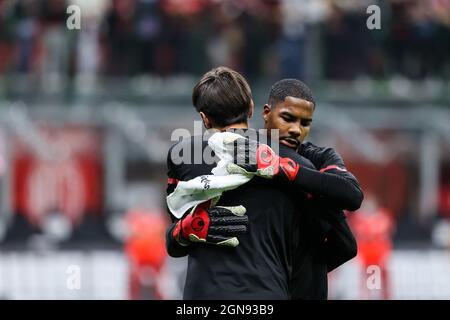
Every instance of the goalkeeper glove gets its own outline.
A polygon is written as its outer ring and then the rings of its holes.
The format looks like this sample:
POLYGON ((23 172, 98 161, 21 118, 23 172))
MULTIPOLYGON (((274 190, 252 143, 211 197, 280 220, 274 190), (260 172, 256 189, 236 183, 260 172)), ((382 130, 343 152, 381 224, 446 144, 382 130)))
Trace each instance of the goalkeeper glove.
POLYGON ((177 223, 173 231, 173 236, 181 245, 186 246, 193 242, 200 242, 218 245, 236 247, 239 243, 237 236, 246 233, 248 222, 248 216, 245 215, 246 210, 244 206, 226 207, 217 206, 208 208, 210 202, 205 202, 196 207, 185 217, 177 223))
POLYGON ((233 163, 227 164, 227 172, 231 174, 247 174, 251 173, 266 178, 272 178, 278 176, 286 177, 289 181, 294 181, 301 166, 289 158, 283 158, 276 154, 268 145, 259 143, 259 142, 242 137, 239 138, 227 141, 225 143, 229 149, 230 153, 233 154, 233 163))

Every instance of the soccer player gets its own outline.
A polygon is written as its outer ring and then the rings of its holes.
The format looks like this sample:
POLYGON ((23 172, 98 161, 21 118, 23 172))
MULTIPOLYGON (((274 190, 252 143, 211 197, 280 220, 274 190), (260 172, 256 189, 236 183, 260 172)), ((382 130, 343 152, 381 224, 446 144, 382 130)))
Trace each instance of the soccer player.
POLYGON ((270 91, 268 102, 264 107, 263 114, 266 129, 278 129, 281 143, 295 150, 312 162, 317 169, 328 174, 319 177, 308 169, 304 170, 309 176, 298 178, 303 180, 299 185, 304 188, 315 191, 314 195, 311 200, 310 214, 301 216, 299 239, 292 276, 291 289, 293 299, 327 299, 327 273, 356 256, 357 250, 355 239, 347 223, 342 209, 353 211, 358 209, 361 205, 363 195, 358 182, 354 176, 346 170, 343 160, 334 149, 314 146, 311 142, 301 144, 308 135, 311 128, 312 116, 309 110, 309 104, 316 105, 311 90, 301 81, 294 79, 284 79, 274 84, 270 91))
MULTIPOLYGON (((301 144, 308 135, 310 130, 315 103, 311 90, 301 81, 294 79, 284 79, 274 84, 271 89, 268 102, 264 107, 263 115, 266 129, 277 129, 281 143, 305 156, 320 172, 307 168, 300 168, 291 183, 293 187, 310 192, 310 214, 299 215, 297 246, 291 284, 292 299, 326 299, 328 291, 327 273, 356 256, 357 250, 356 241, 346 221, 343 209, 353 211, 359 208, 363 199, 363 195, 358 182, 354 176, 346 170, 343 160, 334 149, 318 147, 310 143, 301 144)), ((254 172, 258 169, 251 165, 240 165, 239 168, 254 172)))
MULTIPOLYGON (((307 201, 306 193, 302 194, 271 180, 256 177, 247 183, 223 194, 217 205, 222 207, 197 206, 196 210, 186 215, 171 226, 166 234, 166 244, 169 255, 176 257, 188 254, 188 266, 183 298, 188 299, 290 299, 289 282, 293 258, 293 248, 296 217, 303 212, 307 201), (235 243, 229 240, 239 235, 239 246, 233 247, 235 243), (239 206, 243 206, 247 213, 245 217, 239 206), (205 243, 192 242, 193 238, 205 243), (247 218, 249 226, 247 230, 247 218)), ((227 68, 220 67, 207 72, 193 88, 193 103, 203 120, 205 127, 222 130, 247 129, 248 118, 253 114, 253 104, 250 88, 244 78, 236 72, 227 68)), ((201 146, 202 155, 211 151, 202 136, 183 140, 171 148, 168 155, 168 193, 172 192, 179 180, 188 180, 198 176, 210 174, 215 164, 207 164, 203 158, 200 164, 189 163, 173 150, 190 150, 194 159, 197 143, 201 146)), ((280 155, 293 159, 304 168, 313 168, 312 164, 293 150, 284 146, 280 146, 280 155)))
MULTIPOLYGON (((293 163, 291 159, 298 160, 294 158, 279 158, 279 176, 284 176, 284 179, 273 180, 280 182, 290 189, 289 192, 297 192, 298 196, 303 193, 294 190, 301 188, 318 195, 322 194, 344 206, 359 206, 358 201, 358 193, 359 187, 356 182, 356 186, 344 179, 332 174, 318 172, 305 166, 301 168, 298 164, 293 163)), ((282 112, 285 119, 289 118, 290 125, 284 124, 284 131, 280 130, 281 138, 281 142, 287 147, 295 150, 307 135, 307 131, 303 130, 305 134, 296 134, 302 130, 299 126, 304 126, 305 120, 309 131, 309 125, 312 120, 312 115, 315 107, 309 90, 305 85, 305 89, 295 93, 303 95, 295 99, 295 94, 285 96, 275 102, 284 104, 284 100, 287 100, 286 107, 295 111, 292 115, 287 111, 282 112), (293 120, 298 118, 299 114, 304 119, 299 122, 293 120), (311 97, 309 101, 301 98, 311 97)), ((307 275, 312 277, 316 274, 309 274, 310 270, 302 265, 312 266, 311 260, 314 262, 309 244, 311 239, 307 241, 303 241, 302 247, 297 249, 296 260, 298 260, 296 270, 300 270, 301 274, 307 275), (306 265, 303 261, 307 261, 306 265)), ((266 121, 266 127, 280 129, 276 126, 270 126, 276 121, 280 122, 275 113, 267 112, 271 110, 269 104, 265 108, 264 116, 266 121)), ((294 291, 293 298, 318 298, 318 294, 312 294, 308 292, 306 296, 300 289, 294 291)), ((299 224, 300 219, 303 215, 299 212, 296 216, 296 223, 293 232, 299 232, 300 228, 299 224)), ((309 227, 309 219, 301 219, 305 230, 300 233, 305 234, 309 227)), ((248 171, 255 171, 254 166, 250 165, 241 167, 248 171)), ((299 236, 293 238, 292 246, 300 240, 299 236)), ((313 289, 312 285, 303 285, 301 289, 308 288, 313 289)), ((325 263, 325 290, 326 288, 326 274, 327 266, 325 263)), ((334 258, 334 263, 338 263, 342 256, 338 259, 334 258)), ((273 96, 271 91, 271 99, 279 99, 278 97, 273 96)), ((173 233, 168 233, 168 239, 172 238, 173 233)), ((310 145, 307 151, 314 153, 310 145)), ((350 250, 354 257, 354 245, 350 250)), ((286 89, 285 82, 281 87, 282 90, 286 89)), ((168 249, 170 254, 170 241, 168 241, 168 249)), ((309 284, 309 282, 305 282, 300 279, 302 283, 309 284)), ((344 257, 345 261, 349 259, 348 257, 344 257)), ((278 92, 279 96, 284 92, 278 92)), ((324 277, 317 277, 322 280, 324 277)), ((278 156, 274 154, 274 159, 278 156)), ((316 155, 317 162, 319 157, 316 155)))

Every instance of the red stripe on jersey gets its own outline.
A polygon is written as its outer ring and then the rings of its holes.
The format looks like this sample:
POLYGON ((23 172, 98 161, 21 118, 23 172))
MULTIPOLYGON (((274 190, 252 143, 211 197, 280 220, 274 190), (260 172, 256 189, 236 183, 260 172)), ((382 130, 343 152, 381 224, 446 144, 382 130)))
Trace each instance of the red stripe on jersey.
POLYGON ((320 170, 320 172, 322 172, 327 171, 332 169, 336 169, 340 171, 348 171, 344 168, 339 167, 336 165, 331 165, 329 166, 328 166, 320 170))
POLYGON ((168 178, 167 182, 169 183, 167 184, 178 184, 179 180, 174 178, 168 178))

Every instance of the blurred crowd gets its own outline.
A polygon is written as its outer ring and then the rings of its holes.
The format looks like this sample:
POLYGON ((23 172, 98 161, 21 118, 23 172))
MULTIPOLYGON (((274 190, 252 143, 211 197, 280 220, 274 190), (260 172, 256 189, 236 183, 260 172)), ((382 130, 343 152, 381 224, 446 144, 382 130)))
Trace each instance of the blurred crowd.
POLYGON ((450 0, 391 0, 387 1, 347 0, 90 0, 0 0, 0 74, 59 74, 65 76, 89 75, 128 76, 147 74, 166 76, 180 74, 200 74, 213 66, 226 65, 240 71, 250 79, 292 77, 311 79, 349 80, 365 75, 379 80, 396 74, 412 79, 436 78, 449 79, 450 72, 450 0), (370 14, 366 12, 368 5, 377 4, 381 9, 381 29, 369 30, 365 24, 370 14), (65 24, 70 14, 66 12, 68 5, 78 5, 81 10, 81 30, 69 30, 65 24))

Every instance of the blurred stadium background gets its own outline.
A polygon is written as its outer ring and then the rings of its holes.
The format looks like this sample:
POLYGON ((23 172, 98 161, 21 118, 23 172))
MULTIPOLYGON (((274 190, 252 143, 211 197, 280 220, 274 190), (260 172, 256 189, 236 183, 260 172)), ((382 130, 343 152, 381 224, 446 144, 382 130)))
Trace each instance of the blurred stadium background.
POLYGON ((163 234, 168 220, 165 210, 165 160, 173 129, 184 128, 193 131, 193 120, 197 119, 190 98, 192 87, 201 74, 215 66, 226 65, 242 72, 252 86, 257 113, 250 125, 261 128, 260 112, 272 83, 283 77, 298 77, 312 87, 318 102, 310 142, 335 147, 362 184, 367 197, 360 216, 370 220, 351 221, 356 233, 370 234, 376 241, 361 238, 362 248, 371 258, 359 256, 330 275, 330 299, 450 299, 450 0, 155 0, 0 0, 0 299, 180 299, 186 260, 165 257, 163 234), (363 265, 371 259, 385 259, 389 283, 382 283, 383 290, 362 291, 370 272, 363 265), (367 7, 373 3, 381 7, 381 30, 367 30, 367 7), (66 25, 68 5, 81 7, 81 30, 69 30, 66 25), (363 212, 382 212, 393 219, 384 220, 363 212))

